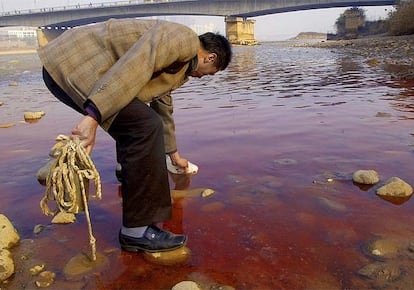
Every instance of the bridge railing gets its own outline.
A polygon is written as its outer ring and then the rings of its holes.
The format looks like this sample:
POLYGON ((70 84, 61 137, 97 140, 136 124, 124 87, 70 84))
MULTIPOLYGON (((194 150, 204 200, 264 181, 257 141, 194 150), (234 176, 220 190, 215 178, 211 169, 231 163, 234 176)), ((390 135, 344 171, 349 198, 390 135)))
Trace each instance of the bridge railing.
POLYGON ((166 2, 177 2, 190 1, 188 0, 130 0, 126 1, 122 1, 110 2, 99 3, 81 4, 60 6, 56 7, 42 8, 31 9, 21 10, 17 10, 2 12, 1 11, 0 16, 10 16, 24 14, 43 13, 61 11, 83 9, 104 8, 111 7, 126 6, 133 5, 152 4, 166 2))

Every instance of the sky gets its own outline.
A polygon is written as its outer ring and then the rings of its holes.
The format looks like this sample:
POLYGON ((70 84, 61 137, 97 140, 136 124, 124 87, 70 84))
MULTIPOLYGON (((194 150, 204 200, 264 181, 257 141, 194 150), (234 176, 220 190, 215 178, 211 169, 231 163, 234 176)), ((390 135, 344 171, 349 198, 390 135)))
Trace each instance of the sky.
MULTIPOLYGON (((256 21, 255 26, 255 38, 259 41, 265 41, 284 40, 295 36, 301 32, 310 32, 335 33, 335 20, 348 8, 330 8, 328 9, 320 9, 283 13, 261 16, 253 18, 256 21)), ((109 2, 114 2, 114 0, 0 0, 0 12, 4 12, 18 10, 35 9, 74 5, 79 4, 84 5, 109 2)), ((215 30, 225 35, 225 25, 223 17, 205 16, 172 16, 161 18, 185 24, 189 26, 196 24, 214 24, 215 30)), ((373 7, 362 7, 365 11, 368 20, 376 20, 386 18, 389 12, 393 10, 393 6, 375 6, 373 7)))

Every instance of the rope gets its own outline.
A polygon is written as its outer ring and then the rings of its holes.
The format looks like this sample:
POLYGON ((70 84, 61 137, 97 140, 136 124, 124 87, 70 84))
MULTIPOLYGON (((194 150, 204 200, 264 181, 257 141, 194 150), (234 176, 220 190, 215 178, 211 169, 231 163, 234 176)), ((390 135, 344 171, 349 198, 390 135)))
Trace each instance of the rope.
POLYGON ((46 180, 46 188, 44 197, 40 200, 40 206, 44 214, 48 216, 53 216, 60 212, 76 214, 84 210, 86 215, 87 222, 93 261, 96 261, 96 240, 93 235, 88 206, 89 181, 93 179, 96 192, 93 197, 101 200, 101 187, 100 176, 93 162, 81 144, 78 138, 72 139, 64 135, 59 135, 56 139, 57 142, 53 148, 56 152, 56 156, 46 180), (52 211, 47 203, 50 201, 56 201, 56 210, 52 211))

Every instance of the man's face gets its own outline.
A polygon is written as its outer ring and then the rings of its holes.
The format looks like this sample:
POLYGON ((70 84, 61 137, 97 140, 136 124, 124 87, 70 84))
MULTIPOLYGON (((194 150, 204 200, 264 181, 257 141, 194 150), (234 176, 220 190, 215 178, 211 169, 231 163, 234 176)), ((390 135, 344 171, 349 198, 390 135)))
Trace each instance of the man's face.
POLYGON ((207 64, 198 65, 197 70, 193 71, 189 74, 190 76, 200 78, 205 75, 213 75, 219 71, 220 70, 211 63, 207 63, 207 64))
POLYGON ((190 76, 200 78, 205 75, 213 75, 219 71, 219 69, 214 65, 217 55, 214 53, 209 53, 205 54, 199 54, 198 63, 197 69, 189 74, 190 76))

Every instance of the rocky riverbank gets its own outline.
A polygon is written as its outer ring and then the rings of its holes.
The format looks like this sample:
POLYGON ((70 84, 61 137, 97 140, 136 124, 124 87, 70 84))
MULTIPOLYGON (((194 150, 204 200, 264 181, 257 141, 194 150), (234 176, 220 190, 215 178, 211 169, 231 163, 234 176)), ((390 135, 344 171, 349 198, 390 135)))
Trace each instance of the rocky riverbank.
POLYGON ((305 46, 332 49, 355 57, 356 58, 360 57, 366 63, 371 66, 381 68, 390 73, 395 78, 405 80, 414 80, 414 35, 407 35, 405 36, 385 36, 371 37, 348 40, 335 40, 307 43, 295 43, 294 46, 305 46))

